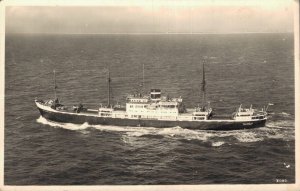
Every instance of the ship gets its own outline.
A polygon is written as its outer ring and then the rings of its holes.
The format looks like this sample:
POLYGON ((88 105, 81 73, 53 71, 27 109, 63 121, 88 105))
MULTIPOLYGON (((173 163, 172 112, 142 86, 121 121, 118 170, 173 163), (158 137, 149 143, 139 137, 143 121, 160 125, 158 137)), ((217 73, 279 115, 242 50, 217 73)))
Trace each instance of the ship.
MULTIPOLYGON (((54 99, 47 100, 43 100, 35 98, 35 103, 42 117, 52 122, 80 124, 87 123, 91 125, 120 126, 147 128, 145 127, 166 128, 179 127, 188 129, 199 130, 222 130, 220 131, 247 129, 253 128, 264 127, 268 117, 268 111, 269 104, 260 110, 252 108, 252 104, 249 108, 245 108, 240 104, 231 114, 224 116, 215 114, 209 102, 206 101, 206 90, 205 65, 203 62, 202 67, 202 80, 201 84, 202 100, 202 105, 198 104, 195 108, 186 108, 182 96, 172 98, 163 95, 161 89, 151 89, 149 93, 136 93, 126 96, 126 100, 125 105, 115 104, 111 104, 111 78, 109 70, 107 72, 107 104, 100 104, 95 108, 87 108, 82 104, 78 104, 70 106, 63 105, 58 99, 56 91, 57 87, 56 83, 55 70, 54 71, 54 99)), ((143 68, 143 78, 142 87, 144 87, 144 65, 143 68)))

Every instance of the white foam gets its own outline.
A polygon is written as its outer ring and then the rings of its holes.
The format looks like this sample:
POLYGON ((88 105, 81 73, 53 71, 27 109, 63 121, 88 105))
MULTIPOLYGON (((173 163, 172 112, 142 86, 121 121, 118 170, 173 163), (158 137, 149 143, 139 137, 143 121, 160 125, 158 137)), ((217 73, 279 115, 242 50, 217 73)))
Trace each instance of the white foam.
POLYGON ((284 112, 279 113, 284 116, 291 116, 291 114, 284 112))
POLYGON ((258 135, 252 132, 244 132, 246 133, 241 133, 236 135, 235 137, 238 141, 239 139, 239 142, 256 142, 264 140, 263 137, 256 136, 258 135))
POLYGON ((238 142, 257 142, 265 140, 263 134, 255 132, 255 129, 251 129, 249 130, 242 130, 226 131, 222 131, 210 132, 207 137, 217 139, 222 139, 223 142, 225 138, 231 137, 235 138, 238 142))
POLYGON ((69 123, 60 123, 48 121, 48 120, 41 116, 36 120, 39 123, 46 125, 47 125, 57 128, 57 127, 66 129, 71 130, 83 130, 89 127, 89 125, 90 124, 86 123, 80 125, 69 123))
POLYGON ((138 131, 134 131, 136 132, 129 132, 125 133, 129 136, 134 137, 140 137, 149 133, 138 131))
POLYGON ((216 142, 213 142, 212 145, 214 147, 218 147, 224 144, 226 142, 220 141, 216 142))
POLYGON ((179 127, 174 127, 172 128, 163 128, 163 129, 158 131, 158 134, 161 135, 166 136, 170 136, 183 139, 192 140, 196 140, 207 141, 210 136, 211 138, 212 134, 206 131, 194 130, 186 129, 179 127))
POLYGON ((281 139, 287 141, 293 140, 295 136, 295 133, 294 128, 286 127, 265 127, 257 130, 258 131, 260 131, 256 133, 259 134, 268 138, 269 139, 281 139))
POLYGON ((273 135, 267 135, 268 138, 273 139, 283 139, 283 140, 287 138, 284 134, 277 134, 273 135))
POLYGON ((135 139, 135 137, 124 135, 123 134, 121 140, 126 144, 128 144, 134 146, 139 145, 137 144, 141 142, 137 142, 135 139))
POLYGON ((285 112, 281 112, 279 113, 270 113, 270 117, 275 117, 273 116, 277 117, 275 116, 279 117, 278 116, 282 118, 291 119, 295 118, 294 117, 292 114, 285 112))
POLYGON ((294 121, 288 120, 281 120, 283 121, 279 121, 267 122, 266 125, 267 127, 276 128, 283 128, 290 127, 294 127, 295 125, 294 121))

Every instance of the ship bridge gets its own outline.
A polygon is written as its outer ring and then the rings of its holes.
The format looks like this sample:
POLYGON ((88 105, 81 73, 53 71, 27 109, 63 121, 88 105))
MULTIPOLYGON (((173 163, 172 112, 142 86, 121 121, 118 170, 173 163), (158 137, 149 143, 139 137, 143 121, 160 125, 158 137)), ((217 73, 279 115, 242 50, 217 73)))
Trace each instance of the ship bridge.
POLYGON ((141 96, 141 94, 130 96, 127 97, 126 110, 126 111, 130 117, 135 118, 154 118, 158 119, 159 118, 174 119, 179 115, 179 111, 181 106, 182 98, 170 98, 163 96, 161 96, 161 90, 157 89, 151 89, 150 94, 149 96, 141 96))
POLYGON ((127 99, 127 103, 147 103, 149 100, 149 98, 147 97, 128 97, 127 99))

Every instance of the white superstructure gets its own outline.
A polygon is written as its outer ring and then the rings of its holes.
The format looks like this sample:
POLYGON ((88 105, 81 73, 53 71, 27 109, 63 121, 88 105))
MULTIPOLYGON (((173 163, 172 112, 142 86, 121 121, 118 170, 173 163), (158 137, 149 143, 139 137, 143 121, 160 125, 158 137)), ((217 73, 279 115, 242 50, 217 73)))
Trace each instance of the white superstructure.
POLYGON ((186 110, 181 97, 177 98, 170 98, 161 96, 161 91, 158 89, 151 89, 150 95, 144 96, 140 94, 132 95, 128 96, 125 109, 114 109, 111 107, 99 107, 99 116, 104 117, 120 118, 137 119, 146 119, 169 120, 190 121, 209 120, 212 113, 212 108, 198 108, 186 110))

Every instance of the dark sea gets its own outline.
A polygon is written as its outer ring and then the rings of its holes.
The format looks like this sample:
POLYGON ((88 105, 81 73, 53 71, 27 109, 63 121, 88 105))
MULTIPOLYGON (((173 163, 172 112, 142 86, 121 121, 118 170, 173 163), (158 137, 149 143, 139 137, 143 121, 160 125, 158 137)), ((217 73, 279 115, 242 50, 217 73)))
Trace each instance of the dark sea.
POLYGON ((5 148, 4 181, 5 185, 141 185, 192 184, 196 185, 207 184, 248 184, 295 183, 295 145, 294 60, 293 34, 237 34, 215 35, 186 35, 182 34, 156 35, 59 35, 25 34, 6 34, 5 41, 5 148), (97 108, 100 103, 105 103, 107 95, 106 69, 110 68, 112 80, 112 90, 114 103, 124 103, 126 95, 139 90, 142 79, 143 64, 145 68, 145 89, 156 88, 162 89, 163 94, 172 97, 182 96, 187 107, 195 107, 201 99, 202 61, 206 59, 206 73, 207 97, 216 114, 231 114, 241 104, 248 107, 252 104, 258 110, 269 103, 275 104, 269 108, 271 114, 265 127, 247 130, 225 131, 205 131, 184 129, 179 127, 167 128, 122 127, 114 126, 61 124, 50 122, 41 117, 34 103, 34 98, 45 99, 53 98, 53 70, 56 69, 57 94, 63 104, 76 104, 81 103, 87 106, 97 108))

